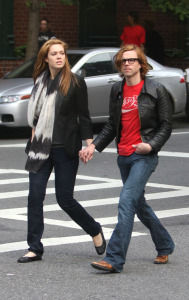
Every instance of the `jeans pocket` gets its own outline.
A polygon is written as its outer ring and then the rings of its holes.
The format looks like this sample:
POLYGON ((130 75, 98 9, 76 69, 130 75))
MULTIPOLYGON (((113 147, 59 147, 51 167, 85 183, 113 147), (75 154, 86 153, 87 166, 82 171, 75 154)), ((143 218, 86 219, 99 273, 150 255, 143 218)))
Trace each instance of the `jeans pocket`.
POLYGON ((151 154, 150 154, 147 156, 147 160, 148 162, 151 166, 151 171, 153 172, 156 168, 158 164, 158 155, 155 153, 151 154))

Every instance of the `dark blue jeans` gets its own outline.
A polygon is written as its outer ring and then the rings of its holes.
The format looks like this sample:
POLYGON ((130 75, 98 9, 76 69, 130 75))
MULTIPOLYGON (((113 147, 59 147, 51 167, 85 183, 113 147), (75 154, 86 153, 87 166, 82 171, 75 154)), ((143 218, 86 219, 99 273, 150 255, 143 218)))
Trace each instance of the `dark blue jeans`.
POLYGON ((29 246, 29 250, 42 257, 44 250, 41 240, 44 229, 43 212, 43 203, 45 196, 48 180, 54 166, 55 178, 55 184, 56 198, 59 205, 84 231, 92 237, 98 235, 100 231, 100 224, 94 220, 80 204, 73 198, 75 181, 79 163, 79 157, 72 158, 68 157, 64 148, 52 148, 49 157, 37 174, 36 173, 29 172, 29 185, 28 208, 28 230, 27 241, 29 246))
POLYGON ((174 243, 170 235, 160 222, 150 206, 147 203, 144 196, 144 192, 145 186, 151 174, 155 169, 158 163, 158 158, 156 154, 144 155, 133 154, 129 156, 118 156, 118 164, 124 186, 123 187, 120 196, 118 208, 118 222, 114 230, 108 245, 107 247, 106 256, 104 260, 111 264, 118 272, 122 271, 131 237, 133 228, 135 213, 140 220, 150 231, 153 242, 159 255, 164 255, 171 254, 174 249, 174 243))

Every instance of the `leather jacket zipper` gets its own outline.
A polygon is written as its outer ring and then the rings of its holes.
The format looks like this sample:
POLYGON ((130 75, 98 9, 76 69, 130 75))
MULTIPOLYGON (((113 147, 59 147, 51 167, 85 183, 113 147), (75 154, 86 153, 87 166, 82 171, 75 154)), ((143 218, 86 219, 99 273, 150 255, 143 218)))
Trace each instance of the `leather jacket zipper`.
MULTIPOLYGON (((117 148, 118 150, 118 144, 119 130, 121 115, 121 108, 120 110, 119 119, 118 120, 116 134, 117 148)), ((118 96, 120 97, 117 99, 121 100, 121 107, 122 109, 122 104, 123 100, 122 102, 123 99, 122 94, 118 96)))
POLYGON ((143 143, 143 139, 141 133, 141 121, 139 109, 139 96, 142 94, 140 93, 138 97, 138 112, 140 125, 140 134, 141 140, 143 143))

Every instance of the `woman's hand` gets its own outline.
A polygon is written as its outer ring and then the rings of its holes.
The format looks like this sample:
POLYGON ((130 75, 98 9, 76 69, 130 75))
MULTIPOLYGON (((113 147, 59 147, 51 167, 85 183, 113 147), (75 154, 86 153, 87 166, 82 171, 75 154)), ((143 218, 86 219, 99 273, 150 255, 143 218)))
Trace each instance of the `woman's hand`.
POLYGON ((81 160, 82 160, 84 164, 88 164, 86 163, 93 158, 93 155, 95 151, 95 146, 94 144, 90 144, 90 145, 83 149, 79 151, 79 156, 81 160))

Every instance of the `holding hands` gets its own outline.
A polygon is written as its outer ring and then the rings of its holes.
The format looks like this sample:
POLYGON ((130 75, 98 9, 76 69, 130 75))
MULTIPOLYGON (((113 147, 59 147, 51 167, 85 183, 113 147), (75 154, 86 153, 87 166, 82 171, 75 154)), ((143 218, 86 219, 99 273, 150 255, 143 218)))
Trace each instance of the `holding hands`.
MULTIPOLYGON (((88 164, 86 163, 93 158, 93 155, 95 151, 95 145, 88 141, 86 141, 88 146, 85 148, 79 151, 79 156, 81 160, 82 160, 84 164, 88 164)), ((132 147, 136 149, 135 152, 135 153, 139 154, 143 154, 144 155, 149 154, 152 150, 152 148, 150 144, 146 143, 140 143, 136 145, 132 145, 132 147)))
POLYGON ((81 160, 82 160, 84 164, 88 164, 86 163, 93 158, 93 155, 95 151, 95 145, 93 144, 88 145, 86 148, 85 148, 79 151, 79 156, 81 160))

